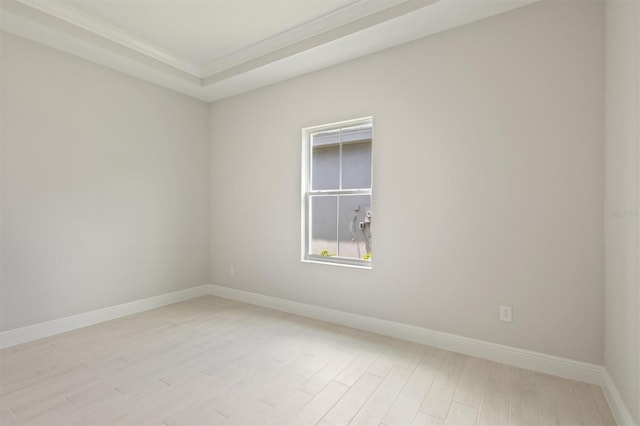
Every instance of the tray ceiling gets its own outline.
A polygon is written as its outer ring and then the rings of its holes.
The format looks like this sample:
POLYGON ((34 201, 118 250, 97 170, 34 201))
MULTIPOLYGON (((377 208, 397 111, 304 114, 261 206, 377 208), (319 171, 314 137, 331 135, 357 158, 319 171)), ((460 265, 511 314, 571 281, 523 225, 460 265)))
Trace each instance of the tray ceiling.
POLYGON ((277 82, 319 69, 532 3, 538 0, 1 0, 1 29, 206 101, 213 101, 277 82))

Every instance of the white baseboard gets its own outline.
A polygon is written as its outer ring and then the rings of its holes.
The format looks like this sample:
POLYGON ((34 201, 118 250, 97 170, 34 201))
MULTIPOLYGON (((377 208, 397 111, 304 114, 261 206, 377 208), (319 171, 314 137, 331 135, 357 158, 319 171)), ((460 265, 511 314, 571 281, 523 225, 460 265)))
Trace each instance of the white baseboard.
POLYGON ((613 414, 618 426, 637 426, 617 389, 607 369, 603 367, 603 382, 602 386, 603 392, 613 414))
POLYGON ((508 346, 442 332, 420 327, 287 300, 215 285, 208 284, 135 301, 86 313, 71 316, 0 333, 0 349, 20 344, 98 323, 205 295, 212 295, 351 327, 482 358, 522 368, 601 386, 617 422, 621 426, 637 426, 630 414, 607 370, 601 366, 508 346))
POLYGON ((527 350, 456 335, 411 325, 315 306, 211 284, 208 291, 213 295, 325 321, 406 340, 435 347, 544 373, 593 384, 602 385, 602 366, 582 362, 527 350))
POLYGON ((211 293, 208 284, 164 294, 134 301, 85 313, 70 316, 3 332, 0 333, 0 349, 84 327, 98 323, 182 301, 211 293))

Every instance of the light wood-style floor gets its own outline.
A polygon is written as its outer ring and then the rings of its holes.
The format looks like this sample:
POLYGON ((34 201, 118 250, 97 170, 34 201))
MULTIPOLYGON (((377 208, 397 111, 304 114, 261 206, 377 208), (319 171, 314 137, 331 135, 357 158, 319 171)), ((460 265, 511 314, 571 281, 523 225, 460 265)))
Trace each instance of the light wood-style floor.
POLYGON ((376 425, 615 425, 600 388, 408 342, 218 298, 207 296, 111 321, 0 351, 0 425, 211 425, 215 424, 376 425))

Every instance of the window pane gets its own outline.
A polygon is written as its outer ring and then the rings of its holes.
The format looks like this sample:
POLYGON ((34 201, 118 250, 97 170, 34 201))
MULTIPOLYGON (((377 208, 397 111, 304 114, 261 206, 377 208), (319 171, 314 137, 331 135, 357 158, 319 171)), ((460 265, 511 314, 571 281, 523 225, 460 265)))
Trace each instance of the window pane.
POLYGON ((311 239, 309 249, 310 254, 335 256, 338 252, 337 231, 337 218, 338 196, 310 196, 311 222, 311 239))
POLYGON ((312 135, 312 154, 311 163, 312 169, 311 186, 312 190, 339 189, 339 178, 340 174, 339 165, 339 138, 340 134, 339 130, 333 130, 331 131, 319 133, 312 135))
POLYGON ((366 218, 367 211, 371 211, 371 195, 343 195, 339 197, 339 221, 338 225, 339 247, 339 256, 358 259, 364 259, 367 253, 371 253, 371 225, 370 218, 366 218), (364 229, 360 228, 362 222, 364 229))
POLYGON ((371 139, 367 141, 345 142, 342 147, 342 189, 358 189, 371 188, 371 150, 372 146, 371 139))

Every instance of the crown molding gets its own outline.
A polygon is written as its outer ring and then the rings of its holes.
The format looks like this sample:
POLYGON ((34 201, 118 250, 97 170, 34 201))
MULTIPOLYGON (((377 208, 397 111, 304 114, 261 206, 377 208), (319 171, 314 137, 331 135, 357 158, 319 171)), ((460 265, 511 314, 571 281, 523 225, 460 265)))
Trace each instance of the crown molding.
POLYGON ((7 32, 84 59, 187 95, 205 101, 201 79, 158 60, 128 48, 57 18, 13 0, 2 0, 0 4, 0 29, 7 32))
POLYGON ((216 74, 246 62, 279 50, 342 26, 385 10, 391 9, 403 3, 413 10, 439 0, 375 0, 363 1, 359 1, 324 15, 318 18, 259 42, 233 53, 203 65, 203 75, 208 76, 216 74))
POLYGON ((446 30, 530 4, 541 0, 377 0, 361 1, 203 66, 186 61, 171 53, 137 39, 115 27, 96 20, 56 0, 0 0, 0 29, 11 33, 207 102, 211 102, 272 84, 344 62, 446 30))
MULTIPOLYGON (((284 47, 272 51, 216 73, 208 75, 203 80, 204 86, 209 85, 236 75, 282 60, 317 47, 331 43, 339 39, 366 29, 389 20, 402 16, 435 3, 440 0, 412 0, 400 2, 393 6, 338 26, 334 26, 332 29, 320 32, 307 38, 295 37, 295 42, 291 43, 284 47)), ((289 39, 294 40, 291 33, 287 33, 289 39)))
POLYGON ((139 39, 125 31, 117 27, 95 18, 79 10, 57 0, 49 0, 45 1, 37 0, 15 0, 23 4, 51 15, 63 20, 83 29, 120 44, 130 49, 141 53, 199 78, 202 78, 202 67, 196 64, 181 58, 177 55, 139 39))

